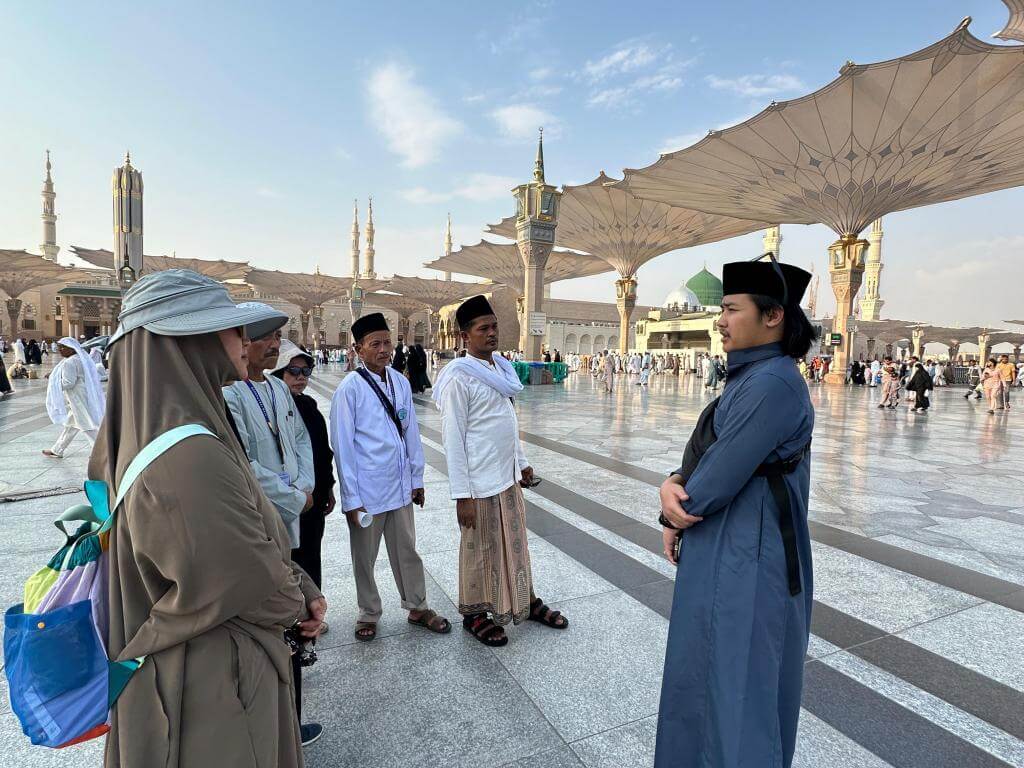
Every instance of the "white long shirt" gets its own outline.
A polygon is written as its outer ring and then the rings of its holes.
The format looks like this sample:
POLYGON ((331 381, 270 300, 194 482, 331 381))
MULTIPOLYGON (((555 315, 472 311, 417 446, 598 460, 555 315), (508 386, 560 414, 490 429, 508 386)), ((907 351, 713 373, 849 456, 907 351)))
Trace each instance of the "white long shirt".
POLYGON ((438 404, 442 417, 442 432, 448 470, 451 498, 486 498, 499 494, 520 480, 522 470, 529 466, 519 437, 517 416, 511 400, 478 379, 465 374, 455 374, 438 404))
POLYGON ((367 382, 357 372, 347 375, 338 387, 332 399, 330 418, 331 442, 341 489, 342 509, 346 512, 363 507, 371 515, 403 508, 410 503, 412 489, 423 488, 424 456, 409 382, 403 375, 388 366, 385 370, 387 379, 375 378, 381 390, 392 402, 403 425, 404 437, 400 437, 397 428, 380 400, 367 382))
POLYGON ((81 430, 96 430, 99 426, 99 420, 95 418, 89 406, 89 399, 87 385, 85 379, 86 373, 82 367, 82 359, 76 355, 62 361, 52 375, 60 376, 60 385, 64 395, 68 414, 68 419, 67 423, 81 430))
POLYGON ((234 420, 255 476, 265 494, 276 507, 288 529, 293 549, 300 544, 299 518, 306 501, 306 493, 312 493, 315 483, 311 440, 289 390, 282 380, 268 375, 262 382, 252 382, 265 408, 280 436, 281 452, 256 399, 244 381, 237 382, 223 389, 225 401, 234 420))

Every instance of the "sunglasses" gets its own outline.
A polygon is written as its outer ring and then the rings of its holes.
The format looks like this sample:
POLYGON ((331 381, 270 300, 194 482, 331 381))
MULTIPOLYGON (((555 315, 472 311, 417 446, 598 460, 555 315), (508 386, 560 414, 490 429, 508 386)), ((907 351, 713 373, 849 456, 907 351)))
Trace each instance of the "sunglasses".
POLYGON ((301 376, 310 377, 314 369, 314 366, 287 366, 283 370, 293 376, 301 376))

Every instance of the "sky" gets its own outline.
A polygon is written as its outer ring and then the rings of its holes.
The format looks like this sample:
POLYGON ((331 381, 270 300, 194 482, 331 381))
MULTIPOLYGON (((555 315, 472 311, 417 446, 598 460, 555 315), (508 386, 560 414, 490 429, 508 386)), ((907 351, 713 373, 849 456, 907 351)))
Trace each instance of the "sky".
MULTIPOLYGON (((1000 0, 863 0, 856 2, 747 1, 444 3, 199 3, 182 0, 175 3, 6 3, 0 6, 0 93, 6 111, 0 126, 0 247, 39 251, 44 152, 52 152, 62 259, 71 245, 111 248, 110 176, 128 149, 145 179, 145 252, 244 260, 262 268, 348 274, 353 199, 358 198, 363 226, 367 197, 374 197, 378 273, 438 276, 421 265, 441 255, 445 216, 451 212, 456 246, 478 242, 486 225, 514 212, 510 188, 531 176, 538 126, 544 125, 547 181, 556 184, 586 184, 602 170, 617 178, 624 167, 642 167, 716 129, 740 122, 774 101, 803 95, 832 81, 847 59, 863 64, 913 52, 949 34, 966 14, 973 16, 972 33, 983 39, 1004 25, 1007 13, 1000 0)), ((1024 190, 1016 189, 887 216, 884 220, 883 316, 942 324, 991 325, 1023 316, 1024 190)), ((722 263, 759 254, 760 233, 665 255, 645 265, 638 274, 638 303, 655 305, 705 264, 717 273, 722 263)), ((827 274, 826 248, 835 236, 824 226, 785 225, 782 259, 827 274)), ((614 301, 612 274, 555 284, 554 297, 614 301)), ((829 314, 835 304, 824 276, 818 305, 829 314)))

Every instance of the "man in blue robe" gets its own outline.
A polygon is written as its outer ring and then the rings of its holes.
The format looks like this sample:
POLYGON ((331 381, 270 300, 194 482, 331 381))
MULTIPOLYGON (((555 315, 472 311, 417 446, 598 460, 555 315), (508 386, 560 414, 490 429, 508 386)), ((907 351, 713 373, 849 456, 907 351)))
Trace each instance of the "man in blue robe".
POLYGON ((656 756, 656 768, 789 768, 794 754, 812 602, 812 564, 807 518, 809 487, 809 452, 814 412, 796 361, 806 355, 816 335, 799 304, 811 274, 772 259, 724 265, 722 313, 718 323, 728 360, 726 389, 698 425, 681 466, 660 488, 666 557, 678 564, 661 699, 656 756))

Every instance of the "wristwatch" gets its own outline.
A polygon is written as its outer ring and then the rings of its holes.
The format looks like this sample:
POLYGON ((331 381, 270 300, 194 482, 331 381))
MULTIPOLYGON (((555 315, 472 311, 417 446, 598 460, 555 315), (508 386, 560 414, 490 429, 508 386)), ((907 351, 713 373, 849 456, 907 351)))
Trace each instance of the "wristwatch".
POLYGON ((658 520, 659 524, 666 528, 674 530, 682 530, 671 523, 666 517, 662 511, 659 515, 658 520))

